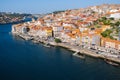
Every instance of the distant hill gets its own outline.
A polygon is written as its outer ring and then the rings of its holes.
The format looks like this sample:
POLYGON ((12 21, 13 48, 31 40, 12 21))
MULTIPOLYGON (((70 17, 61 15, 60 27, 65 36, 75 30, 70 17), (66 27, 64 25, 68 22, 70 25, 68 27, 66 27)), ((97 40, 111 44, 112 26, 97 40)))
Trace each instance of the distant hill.
POLYGON ((29 17, 33 15, 30 14, 24 14, 26 13, 22 14, 18 13, 4 12, 0 12, 0 24, 3 24, 16 22, 24 20, 25 17, 29 17))

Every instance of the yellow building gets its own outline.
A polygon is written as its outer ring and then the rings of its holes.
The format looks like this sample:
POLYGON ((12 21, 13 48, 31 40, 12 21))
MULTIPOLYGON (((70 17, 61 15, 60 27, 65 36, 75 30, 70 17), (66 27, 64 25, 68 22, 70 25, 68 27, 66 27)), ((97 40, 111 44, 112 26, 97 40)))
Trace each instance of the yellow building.
POLYGON ((45 28, 45 29, 47 37, 52 37, 52 28, 50 27, 49 27, 45 28))

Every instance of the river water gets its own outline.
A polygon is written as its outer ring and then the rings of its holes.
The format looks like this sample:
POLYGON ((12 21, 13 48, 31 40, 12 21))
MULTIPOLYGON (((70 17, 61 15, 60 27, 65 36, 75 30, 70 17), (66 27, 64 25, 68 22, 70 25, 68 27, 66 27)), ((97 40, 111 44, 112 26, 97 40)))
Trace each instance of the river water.
POLYGON ((89 57, 84 58, 86 59, 82 59, 72 56, 72 53, 74 53, 63 48, 57 47, 53 47, 47 48, 45 47, 41 44, 35 44, 30 41, 26 41, 18 37, 13 36, 10 32, 11 30, 11 25, 13 24, 7 24, 5 25, 0 25, 0 80, 120 80, 120 69, 119 67, 115 67, 111 65, 107 64, 102 60, 89 57))

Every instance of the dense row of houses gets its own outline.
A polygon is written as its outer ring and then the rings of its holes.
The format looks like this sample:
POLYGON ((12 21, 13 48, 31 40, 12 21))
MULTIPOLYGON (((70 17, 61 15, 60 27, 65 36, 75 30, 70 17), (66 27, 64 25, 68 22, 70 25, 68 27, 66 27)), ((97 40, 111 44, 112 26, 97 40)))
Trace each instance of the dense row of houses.
POLYGON ((13 32, 17 32, 25 34, 28 34, 32 36, 47 37, 54 37, 59 38, 63 41, 61 42, 67 42, 71 44, 86 45, 91 45, 102 46, 107 48, 111 48, 118 49, 120 50, 120 42, 116 40, 112 40, 108 38, 105 38, 101 37, 100 33, 105 29, 95 29, 93 30, 89 29, 85 29, 85 30, 81 32, 80 29, 72 29, 72 28, 67 26, 67 27, 58 26, 50 27, 45 26, 43 27, 38 26, 34 27, 36 26, 32 27, 28 27, 20 25, 16 25, 18 26, 17 28, 15 24, 12 28, 13 28, 12 30, 13 32))
MULTIPOLYGON (((98 10, 96 8, 98 7, 92 7, 89 11, 87 10, 89 9, 69 10, 65 11, 58 14, 49 14, 42 18, 40 18, 36 21, 34 20, 31 22, 29 22, 22 24, 13 25, 12 28, 12 32, 17 33, 27 34, 32 36, 47 37, 47 38, 50 37, 58 38, 62 40, 62 42, 66 42, 71 44, 74 45, 90 45, 94 46, 94 45, 98 46, 102 46, 108 48, 112 48, 119 49, 120 51, 120 42, 116 40, 112 40, 108 38, 104 38, 101 36, 101 32, 105 31, 105 30, 110 28, 110 26, 108 25, 102 25, 101 28, 93 28, 95 27, 93 25, 96 20, 105 12, 101 9, 98 11, 93 13, 93 11, 94 11, 98 10), (87 26, 93 26, 93 27, 89 27, 87 26), (86 11, 87 11, 89 12, 87 14, 86 11)), ((118 14, 118 11, 117 12, 118 14)), ((115 12, 114 13, 115 15, 115 12)))

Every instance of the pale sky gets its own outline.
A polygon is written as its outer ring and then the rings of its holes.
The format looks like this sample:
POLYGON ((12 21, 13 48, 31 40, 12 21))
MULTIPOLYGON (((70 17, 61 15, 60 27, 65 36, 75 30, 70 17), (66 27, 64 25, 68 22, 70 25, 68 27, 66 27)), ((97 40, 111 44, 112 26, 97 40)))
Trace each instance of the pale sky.
POLYGON ((0 0, 0 12, 12 12, 27 13, 36 13, 34 14, 42 13, 46 13, 58 10, 74 9, 82 8, 94 5, 105 4, 120 4, 120 0, 0 0))

